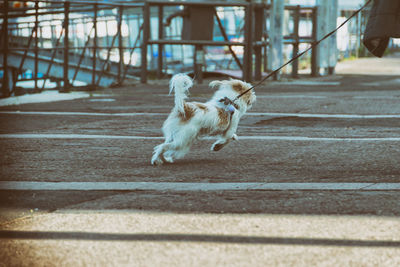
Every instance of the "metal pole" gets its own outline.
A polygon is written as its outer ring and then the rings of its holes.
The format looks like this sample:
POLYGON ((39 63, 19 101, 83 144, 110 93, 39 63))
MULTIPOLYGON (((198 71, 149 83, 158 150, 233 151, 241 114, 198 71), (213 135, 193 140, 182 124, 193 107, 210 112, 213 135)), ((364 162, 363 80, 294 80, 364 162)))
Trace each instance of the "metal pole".
POLYGON ((150 7, 148 2, 147 1, 144 5, 143 10, 143 36, 141 50, 141 83, 147 83, 147 49, 149 37, 150 27, 150 7))
POLYGON ((203 82, 203 75, 204 57, 204 53, 203 46, 199 45, 195 45, 194 60, 194 70, 195 78, 199 84, 202 84, 203 82))
MULTIPOLYGON (((325 36, 329 31, 329 10, 332 9, 333 4, 331 0, 317 0, 316 3, 318 7, 317 20, 317 26, 316 39, 319 40, 325 36)), ((329 53, 329 41, 324 41, 326 42, 321 42, 318 46, 318 60, 317 62, 319 69, 320 74, 326 75, 328 73, 329 53)))
POLYGON ((10 1, 6 0, 4 2, 4 11, 3 32, 3 76, 2 95, 3 97, 7 97, 10 95, 8 75, 8 23, 8 8, 9 2, 10 1))
POLYGON ((121 5, 118 10, 119 14, 118 19, 118 45, 119 55, 118 74, 118 83, 119 85, 122 81, 122 73, 124 61, 123 41, 122 34, 122 22, 123 12, 123 8, 121 5))
POLYGON ((38 48, 39 30, 39 22, 38 15, 39 7, 39 3, 37 0, 35 3, 35 29, 36 27, 35 36, 35 47, 34 54, 35 52, 34 67, 34 91, 38 91, 38 56, 39 52, 38 48))
MULTIPOLYGON (((295 43, 293 44, 293 48, 292 57, 296 56, 299 52, 299 31, 300 11, 300 5, 297 5, 297 7, 294 14, 294 33, 295 43)), ((292 64, 292 76, 293 78, 297 78, 298 76, 298 60, 296 59, 292 64)))
MULTIPOLYGON (((272 5, 271 12, 270 22, 269 47, 270 45, 269 54, 269 69, 274 70, 280 67, 283 63, 283 35, 284 13, 284 0, 275 0, 272 5)), ((277 81, 280 77, 280 72, 274 75, 273 78, 277 81)))
POLYGON ((92 69, 92 88, 95 89, 96 83, 96 62, 97 44, 97 34, 98 36, 97 29, 97 16, 98 6, 96 2, 94 5, 94 14, 93 25, 94 29, 93 48, 93 59, 92 64, 93 62, 92 69))
MULTIPOLYGON (((264 13, 264 6, 258 6, 255 10, 255 27, 254 31, 255 37, 253 38, 257 41, 261 41, 264 27, 264 20, 265 22, 264 13)), ((255 58, 255 80, 261 80, 262 76, 262 46, 258 46, 254 48, 255 58)))
POLYGON ((64 25, 65 29, 64 34, 64 56, 63 75, 63 83, 64 81, 63 90, 61 91, 68 92, 69 88, 68 68, 69 62, 69 14, 70 2, 65 2, 64 4, 65 10, 64 25))
POLYGON ((245 41, 244 39, 245 44, 244 49, 243 76, 243 80, 250 82, 252 81, 252 49, 253 51, 252 42, 252 13, 253 7, 251 3, 247 6, 246 5, 245 14, 245 41))
MULTIPOLYGON (((157 74, 157 78, 160 79, 162 78, 163 62, 163 52, 164 48, 163 44, 159 44, 158 47, 158 55, 157 74)), ((160 5, 158 11, 158 39, 163 39, 163 7, 164 6, 160 5)))
MULTIPOLYGON (((319 76, 319 71, 318 60, 319 54, 318 47, 316 46, 313 47, 311 51, 312 51, 311 58, 311 75, 314 77, 319 76)), ((313 44, 315 44, 317 40, 317 21, 318 7, 314 7, 314 11, 312 17, 312 32, 313 44)))
MULTIPOLYGON (((337 35, 336 33, 329 37, 327 41, 329 50, 328 59, 328 73, 329 75, 333 75, 335 71, 335 67, 337 62, 337 57, 338 53, 337 46, 337 35)), ((330 1, 328 10, 329 14, 328 25, 328 32, 333 30, 337 27, 338 7, 338 0, 332 0, 334 1, 330 1)), ((360 22, 359 17, 362 13, 358 13, 357 20, 358 24, 360 22)), ((360 36, 362 35, 357 35, 357 39, 359 43, 360 40, 360 36)), ((358 54, 358 50, 360 42, 359 44, 358 42, 357 51, 357 56, 358 54)))

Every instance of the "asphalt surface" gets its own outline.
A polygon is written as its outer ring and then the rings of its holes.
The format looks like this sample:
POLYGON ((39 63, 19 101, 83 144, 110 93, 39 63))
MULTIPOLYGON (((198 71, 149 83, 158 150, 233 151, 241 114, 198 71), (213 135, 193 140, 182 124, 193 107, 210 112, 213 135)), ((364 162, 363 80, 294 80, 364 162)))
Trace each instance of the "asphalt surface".
MULTIPOLYGON (((167 80, 155 82, 149 85, 134 84, 121 88, 105 89, 94 92, 86 98, 65 101, 7 106, 0 107, 0 163, 0 266, 216 266, 307 266, 314 265, 343 266, 395 266, 400 264, 400 193, 397 187, 388 186, 381 190, 341 190, 339 185, 350 183, 400 183, 400 57, 393 56, 384 59, 371 58, 339 63, 335 76, 268 82, 256 89, 257 103, 241 121, 238 131, 239 141, 231 143, 219 152, 209 151, 213 140, 199 140, 188 155, 175 163, 156 167, 149 165, 153 147, 162 142, 160 129, 173 104, 173 97, 168 95, 167 80), (207 183, 215 185, 227 183, 269 183, 286 184, 331 183, 339 187, 331 190, 164 190, 87 190, 84 185, 92 182, 167 183, 207 183), (8 182, 80 182, 81 190, 1 190, 1 183, 8 182)), ((191 101, 206 101, 213 93, 204 83, 191 89, 191 101)))

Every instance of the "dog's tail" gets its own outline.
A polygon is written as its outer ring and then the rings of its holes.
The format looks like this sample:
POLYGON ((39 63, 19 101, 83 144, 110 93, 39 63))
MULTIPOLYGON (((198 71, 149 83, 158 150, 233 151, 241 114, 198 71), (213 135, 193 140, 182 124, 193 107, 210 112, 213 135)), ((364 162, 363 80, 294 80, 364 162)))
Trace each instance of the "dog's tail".
POLYGON ((184 109, 184 101, 187 97, 187 93, 190 88, 192 87, 193 83, 192 79, 188 76, 184 74, 176 74, 171 78, 170 83, 170 94, 171 94, 173 90, 175 94, 175 106, 179 112, 185 114, 184 109))

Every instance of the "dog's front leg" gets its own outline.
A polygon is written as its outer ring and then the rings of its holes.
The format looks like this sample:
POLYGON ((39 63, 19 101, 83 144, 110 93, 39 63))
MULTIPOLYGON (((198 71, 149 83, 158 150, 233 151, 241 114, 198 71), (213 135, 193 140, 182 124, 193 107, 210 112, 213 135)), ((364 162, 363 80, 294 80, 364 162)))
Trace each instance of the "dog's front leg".
POLYGON ((238 136, 236 135, 236 131, 239 123, 240 117, 238 112, 235 112, 232 116, 231 122, 228 129, 225 131, 224 135, 220 138, 212 145, 211 150, 214 151, 219 151, 231 141, 234 140, 238 140, 238 136))
POLYGON ((221 138, 219 139, 212 145, 211 150, 214 151, 218 151, 220 150, 229 143, 232 139, 221 138))

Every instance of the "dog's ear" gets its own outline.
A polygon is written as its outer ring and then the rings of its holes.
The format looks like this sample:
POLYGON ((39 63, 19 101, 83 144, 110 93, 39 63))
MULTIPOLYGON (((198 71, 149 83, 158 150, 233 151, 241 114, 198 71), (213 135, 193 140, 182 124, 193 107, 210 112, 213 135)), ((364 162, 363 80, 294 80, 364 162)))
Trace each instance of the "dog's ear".
POLYGON ((222 81, 213 81, 209 83, 209 86, 212 88, 216 88, 220 87, 223 83, 222 81))
POLYGON ((234 90, 238 93, 241 93, 247 90, 248 89, 247 84, 241 81, 237 80, 232 80, 231 79, 230 84, 234 90))

